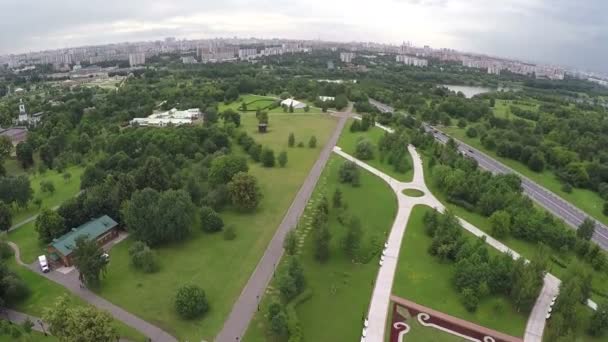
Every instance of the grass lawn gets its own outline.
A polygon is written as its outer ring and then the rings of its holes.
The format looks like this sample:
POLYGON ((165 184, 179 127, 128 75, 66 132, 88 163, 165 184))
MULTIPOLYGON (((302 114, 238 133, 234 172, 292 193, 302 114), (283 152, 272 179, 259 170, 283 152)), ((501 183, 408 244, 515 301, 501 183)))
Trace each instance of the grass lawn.
POLYGON ((356 144, 360 138, 367 138, 373 143, 375 147, 373 159, 365 161, 366 163, 375 168, 402 182, 410 182, 413 178, 413 163, 410 155, 408 154, 410 169, 405 173, 396 172, 392 166, 385 162, 380 161, 377 146, 379 140, 385 133, 385 131, 379 128, 375 127, 370 128, 367 132, 351 132, 349 129, 354 119, 349 119, 340 137, 338 144, 345 152, 355 157, 356 144))
MULTIPOLYGON (((42 207, 52 208, 59 205, 67 199, 76 195, 80 190, 80 178, 84 170, 83 166, 70 166, 64 171, 72 174, 68 181, 65 181, 62 173, 50 170, 41 175, 37 173, 29 176, 33 193, 33 198, 40 198, 42 201, 42 207), (40 192, 40 185, 41 181, 51 181, 55 187, 55 192, 52 194, 40 192)), ((40 210, 35 206, 31 202, 27 208, 17 208, 13 209, 13 225, 35 214, 40 210)))
MULTIPOLYGON (((593 274, 593 279, 592 284, 594 289, 608 294, 608 273, 595 271, 588 263, 580 260, 576 254, 571 252, 565 253, 548 248, 552 256, 558 258, 568 265, 564 268, 553 261, 549 266, 549 271, 559 278, 563 278, 572 270, 581 268, 593 274)), ((437 188, 432 179, 432 174, 428 167, 428 159, 426 155, 422 153, 424 172, 425 182, 435 197, 457 216, 472 224, 489 235, 492 235, 489 219, 475 212, 471 212, 459 206, 448 202, 445 195, 437 188)), ((509 236, 498 240, 527 259, 532 259, 536 255, 538 248, 538 244, 509 236)), ((592 292, 592 299, 597 302, 605 299, 592 292)), ((544 209, 537 207, 541 210, 544 209)))
POLYGON ((197 223, 193 228, 193 234, 186 242, 157 249, 162 269, 156 274, 144 274, 134 271, 129 265, 128 248, 134 242, 129 239, 112 249, 112 261, 99 293, 110 301, 172 333, 181 340, 199 341, 203 338, 210 341, 218 333, 238 296, 257 264, 284 215, 338 121, 334 117, 322 115, 293 115, 271 114, 269 132, 265 134, 256 133, 257 123, 254 112, 242 116, 242 126, 258 143, 273 147, 276 153, 286 149, 289 160, 285 168, 264 168, 250 162, 250 173, 257 177, 264 197, 258 210, 253 213, 244 213, 225 211, 221 214, 226 224, 234 224, 238 236, 232 241, 223 240, 222 234, 205 234, 200 231, 197 223), (180 319, 175 312, 173 301, 177 288, 188 283, 194 283, 205 290, 211 309, 204 317, 188 321, 180 319), (287 148, 288 132, 295 132, 296 141, 307 141, 311 135, 316 135, 318 142, 317 148, 287 148))
POLYGON ((520 117, 511 113, 510 110, 510 106, 518 107, 524 110, 533 111, 537 111, 538 107, 537 105, 529 104, 523 104, 519 103, 517 104, 512 101, 508 100, 496 100, 494 109, 493 107, 493 112, 496 117, 506 119, 514 119, 518 118, 529 122, 535 125, 535 121, 520 117))
MULTIPOLYGON (((515 308, 506 297, 498 296, 487 297, 481 300, 477 309, 474 313, 468 312, 461 302, 460 296, 452 282, 455 266, 451 263, 442 263, 436 258, 430 255, 427 251, 432 239, 424 233, 423 218, 425 213, 432 210, 429 206, 415 206, 409 219, 406 232, 399 256, 399 262, 392 291, 397 295, 434 309, 477 324, 515 336, 523 336, 527 320, 527 314, 517 312, 515 308)), ((500 252, 489 247, 490 256, 500 252)), ((474 238, 470 233, 464 235, 474 238)))
POLYGON ((412 197, 420 197, 424 196, 424 192, 421 191, 416 189, 404 189, 402 192, 404 195, 412 197))
POLYGON ((271 97, 251 94, 247 95, 241 95, 237 100, 232 102, 228 104, 220 103, 217 111, 222 112, 228 109, 231 109, 238 112, 240 111, 239 106, 240 108, 242 101, 249 105, 250 103, 254 102, 251 107, 251 109, 248 105, 248 109, 255 110, 259 107, 264 108, 272 103, 277 100, 271 97))
MULTIPOLYGON (((28 286, 31 293, 25 300, 17 304, 14 308, 15 310, 39 317, 43 315, 44 308, 54 305, 57 298, 61 296, 65 296, 69 297, 72 304, 80 306, 87 304, 78 297, 71 295, 69 291, 60 285, 55 283, 24 267, 17 265, 13 259, 8 263, 11 270, 15 271, 19 276, 28 286)), ((142 334, 132 328, 125 325, 119 322, 115 322, 115 327, 119 330, 120 335, 128 338, 134 341, 142 341, 146 338, 142 334)))
MULTIPOLYGON (((369 250, 370 240, 376 240, 381 247, 392 225, 397 209, 396 199, 391 189, 380 179, 365 171, 361 171, 361 186, 357 188, 340 184, 338 180, 338 169, 345 160, 334 154, 329 162, 316 189, 298 228, 298 236, 305 241, 298 254, 304 269, 308 288, 312 291, 312 297, 299 305, 296 309, 303 333, 303 341, 356 341, 360 335, 362 324, 362 318, 366 315, 372 291, 372 283, 378 271, 378 258, 374 257, 366 264, 354 263, 345 255, 339 245, 346 230, 337 220, 336 210, 330 208, 331 256, 327 263, 321 264, 314 259, 310 227, 314 206, 324 194, 329 200, 338 186, 343 194, 343 201, 348 204, 349 212, 354 213, 361 219, 363 234, 363 248, 369 250)), ((244 339, 248 342, 274 341, 273 337, 266 334, 266 307, 271 298, 277 298, 278 294, 274 282, 265 296, 260 313, 256 314, 244 339)))
POLYGON ((574 188, 571 194, 562 191, 562 184, 552 170, 545 170, 540 173, 536 173, 518 161, 497 156, 495 151, 485 149, 478 138, 470 138, 466 136, 465 129, 461 129, 456 127, 444 127, 440 129, 447 134, 464 142, 485 153, 546 188, 594 218, 607 225, 608 225, 608 217, 604 216, 602 212, 604 200, 596 193, 587 189, 574 188))
POLYGON ((35 229, 35 221, 32 221, 8 233, 8 240, 14 242, 19 246, 21 253, 21 259, 26 263, 31 263, 35 261, 39 255, 41 255, 45 250, 46 245, 40 243, 38 239, 38 234, 35 229))
POLYGON ((33 330, 28 334, 26 334, 21 326, 18 326, 18 328, 21 333, 20 337, 14 338, 8 334, 0 334, 0 342, 29 342, 34 341, 55 342, 60 341, 54 337, 49 335, 45 336, 42 332, 40 332, 33 330))

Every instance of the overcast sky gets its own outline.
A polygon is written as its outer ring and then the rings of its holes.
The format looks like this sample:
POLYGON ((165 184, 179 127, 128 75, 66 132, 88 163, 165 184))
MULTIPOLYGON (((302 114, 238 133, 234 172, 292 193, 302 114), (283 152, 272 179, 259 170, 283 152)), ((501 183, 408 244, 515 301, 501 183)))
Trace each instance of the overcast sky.
POLYGON ((0 54, 40 50, 44 49, 127 41, 154 40, 169 36, 180 38, 244 37, 314 39, 346 41, 373 41, 391 43, 410 41, 416 45, 429 45, 548 63, 553 63, 608 72, 608 0, 322 0, 105 0, 92 1, 72 0, 0 0, 0 54))

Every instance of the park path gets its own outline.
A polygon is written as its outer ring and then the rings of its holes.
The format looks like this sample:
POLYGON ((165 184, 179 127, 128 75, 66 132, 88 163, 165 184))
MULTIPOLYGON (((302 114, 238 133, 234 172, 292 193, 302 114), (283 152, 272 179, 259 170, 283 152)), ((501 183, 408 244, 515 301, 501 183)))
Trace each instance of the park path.
MULTIPOLYGON (((340 113, 337 125, 332 135, 324 147, 300 189, 269 244, 263 256, 234 305, 222 329, 214 340, 219 342, 238 341, 242 338, 250 322, 258 308, 259 303, 263 296, 265 290, 268 285, 283 254, 283 242, 286 234, 297 226, 298 221, 304 210, 307 203, 311 196, 319 178, 331 154, 332 149, 336 144, 350 114, 349 112, 340 113)), ((349 105, 348 110, 353 107, 349 105)))
MULTIPOLYGON (((22 226, 27 224, 35 220, 39 215, 40 214, 35 214, 11 226, 8 231, 9 232, 19 228, 22 226)), ((73 197, 77 197, 84 192, 81 189, 80 191, 73 196, 73 197)), ((58 210, 58 209, 60 205, 57 205, 53 207, 50 209, 54 211, 58 210)))
MULTIPOLYGON (((334 147, 334 152, 347 159, 382 179, 392 188, 398 198, 398 212, 387 242, 388 246, 385 252, 385 260, 378 273, 368 313, 368 324, 365 341, 371 342, 384 341, 384 333, 390 302, 390 294, 396 270, 399 252, 411 210, 416 205, 426 205, 442 212, 446 210, 445 206, 429 191, 424 180, 424 172, 421 157, 413 146, 409 145, 408 149, 412 157, 414 176, 412 182, 401 182, 342 151, 339 147, 334 147), (421 197, 415 198, 404 195, 402 191, 407 188, 420 190, 425 194, 421 197)), ((540 293, 529 317, 525 331, 524 342, 541 342, 546 322, 546 315, 553 297, 557 296, 559 290, 560 280, 551 274, 547 273, 540 293)), ((463 228, 478 237, 483 237, 487 243, 496 249, 504 253, 509 253, 515 259, 521 257, 518 253, 463 219, 458 217, 459 222, 463 228)), ((591 309, 596 310, 597 304, 588 298, 587 304, 591 309)), ((391 128, 376 124, 376 126, 388 132, 394 132, 391 128)))
POLYGON ((153 341, 172 342, 178 340, 160 328, 153 325, 121 308, 102 298, 86 288, 81 286, 78 271, 75 269, 67 274, 63 274, 57 271, 52 271, 48 273, 41 272, 36 261, 31 264, 26 264, 21 260, 19 247, 14 242, 8 242, 9 246, 13 249, 16 261, 20 265, 26 267, 32 271, 64 287, 73 294, 99 309, 107 311, 117 320, 137 330, 153 341))

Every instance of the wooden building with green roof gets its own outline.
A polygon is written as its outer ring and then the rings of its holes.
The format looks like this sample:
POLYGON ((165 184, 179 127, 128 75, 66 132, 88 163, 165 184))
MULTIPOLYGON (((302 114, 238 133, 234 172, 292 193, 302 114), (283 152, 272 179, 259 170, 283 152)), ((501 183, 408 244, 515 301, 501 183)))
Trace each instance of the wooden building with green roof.
POLYGON ((87 239, 95 239, 100 246, 110 241, 118 236, 118 223, 105 214, 104 216, 94 219, 72 230, 59 238, 55 239, 48 245, 47 249, 51 262, 62 264, 64 266, 73 266, 72 253, 76 245, 76 239, 83 237, 87 239))

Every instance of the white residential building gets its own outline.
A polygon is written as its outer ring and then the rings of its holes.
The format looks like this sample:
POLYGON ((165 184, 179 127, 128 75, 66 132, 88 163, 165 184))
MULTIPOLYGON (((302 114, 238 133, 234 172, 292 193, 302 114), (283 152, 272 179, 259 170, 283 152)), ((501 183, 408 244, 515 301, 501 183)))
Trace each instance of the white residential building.
POLYGON ((129 54, 129 63, 131 67, 139 65, 144 65, 145 63, 146 58, 145 57, 145 53, 131 53, 133 54, 129 54))
POLYGON ((352 61, 356 56, 357 55, 353 52, 341 52, 340 55, 340 60, 344 63, 352 63, 352 61))
POLYGON ((402 63, 406 65, 420 67, 424 67, 428 66, 428 60, 414 57, 406 55, 397 55, 396 57, 396 61, 402 63))
POLYGON ((257 57, 257 49, 253 48, 247 48, 243 49, 239 49, 238 54, 239 59, 243 60, 247 60, 252 59, 257 57))
POLYGON ((178 126, 182 125, 191 124, 195 120, 201 117, 202 115, 199 108, 194 108, 181 111, 174 108, 165 112, 155 113, 145 118, 133 118, 130 123, 132 125, 142 126, 163 127, 170 125, 178 126))

